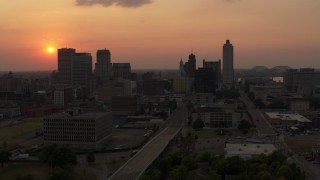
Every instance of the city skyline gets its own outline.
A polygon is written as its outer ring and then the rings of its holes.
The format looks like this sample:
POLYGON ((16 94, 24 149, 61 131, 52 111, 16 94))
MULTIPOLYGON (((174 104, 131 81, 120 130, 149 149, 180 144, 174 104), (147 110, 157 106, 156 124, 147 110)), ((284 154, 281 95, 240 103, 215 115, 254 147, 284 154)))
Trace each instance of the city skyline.
MULTIPOLYGON (((287 65, 293 68, 304 67, 320 67, 318 61, 320 57, 318 52, 320 39, 319 32, 320 26, 316 19, 320 16, 319 8, 320 2, 315 0, 305 2, 298 0, 268 1, 230 0, 174 1, 145 0, 129 1, 94 1, 78 0, 38 2, 34 0, 26 2, 15 2, 7 0, 0 2, 1 22, 0 31, 2 35, 0 42, 0 71, 54 70, 57 66, 57 49, 66 47, 75 48, 79 52, 87 52, 94 55, 96 50, 107 48, 113 53, 113 62, 130 62, 133 69, 178 69, 178 63, 182 57, 185 62, 191 51, 198 57, 197 67, 201 66, 202 60, 215 61, 222 58, 222 46, 226 39, 230 39, 235 47, 234 67, 237 69, 242 68, 249 68, 259 65, 270 67, 281 65, 287 65)), ((95 55, 92 62, 96 62, 95 55)))

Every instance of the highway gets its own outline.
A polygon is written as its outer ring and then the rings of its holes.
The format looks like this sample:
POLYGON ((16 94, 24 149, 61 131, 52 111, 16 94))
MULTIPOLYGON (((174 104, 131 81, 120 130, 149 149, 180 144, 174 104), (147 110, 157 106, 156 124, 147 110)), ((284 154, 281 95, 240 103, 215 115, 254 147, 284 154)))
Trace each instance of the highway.
POLYGON ((249 113, 251 114, 253 121, 260 136, 269 136, 276 135, 276 134, 273 128, 264 116, 260 110, 255 107, 253 103, 247 96, 243 91, 240 91, 240 98, 245 104, 249 113))
POLYGON ((112 175, 109 179, 112 180, 134 180, 139 178, 143 173, 161 153, 166 147, 170 141, 172 139, 178 134, 181 129, 182 124, 187 118, 187 110, 184 104, 180 104, 167 121, 168 121, 168 126, 161 132, 151 140, 134 156, 129 160, 112 175))

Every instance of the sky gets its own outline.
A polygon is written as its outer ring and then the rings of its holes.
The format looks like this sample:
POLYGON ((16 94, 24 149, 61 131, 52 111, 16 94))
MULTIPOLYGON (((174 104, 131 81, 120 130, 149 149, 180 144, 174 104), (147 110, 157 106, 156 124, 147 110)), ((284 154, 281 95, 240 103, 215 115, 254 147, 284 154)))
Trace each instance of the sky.
POLYGON ((222 58, 222 46, 228 38, 234 46, 234 62, 235 68, 249 68, 260 65, 271 67, 281 65, 286 65, 294 68, 305 67, 311 67, 320 68, 320 0, 314 0, 44 0, 0 0, 0 71, 15 71, 52 70, 57 69, 57 54, 56 49, 65 47, 74 48, 79 52, 92 52, 93 64, 96 60, 96 50, 101 49, 110 49, 113 62, 130 62, 133 69, 178 69, 181 57, 185 62, 192 51, 196 56, 198 66, 202 66, 202 60, 215 61, 222 58), (48 52, 48 47, 54 47, 53 52, 48 52))

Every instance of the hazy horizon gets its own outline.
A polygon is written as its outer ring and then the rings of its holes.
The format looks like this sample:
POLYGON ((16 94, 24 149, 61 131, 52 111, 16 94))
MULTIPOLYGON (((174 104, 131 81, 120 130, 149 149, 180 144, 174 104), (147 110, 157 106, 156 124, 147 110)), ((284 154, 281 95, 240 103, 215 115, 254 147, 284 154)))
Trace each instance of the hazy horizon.
POLYGON ((0 30, 2 36, 0 40, 0 71, 34 71, 57 68, 57 56, 56 49, 66 47, 75 48, 79 52, 88 52, 92 54, 94 64, 96 50, 106 48, 111 50, 112 62, 130 62, 133 69, 173 69, 178 68, 180 59, 187 61, 188 56, 192 51, 197 57, 197 66, 201 66, 203 59, 214 61, 222 58, 222 47, 226 39, 230 39, 235 51, 234 63, 236 69, 250 68, 260 65, 270 67, 281 65, 289 66, 293 68, 306 67, 320 68, 320 55, 318 51, 320 47, 320 25, 317 20, 320 15, 320 1, 316 0, 303 1, 299 0, 272 0, 268 1, 258 0, 202 0, 198 1, 186 0, 171 1, 167 0, 134 0, 130 1, 110 0, 93 1, 89 0, 57 0, 39 1, 35 0, 25 1, 16 1, 2 0, 0 4, 0 19, 1 23, 0 30), (46 51, 51 46, 51 52, 46 51))

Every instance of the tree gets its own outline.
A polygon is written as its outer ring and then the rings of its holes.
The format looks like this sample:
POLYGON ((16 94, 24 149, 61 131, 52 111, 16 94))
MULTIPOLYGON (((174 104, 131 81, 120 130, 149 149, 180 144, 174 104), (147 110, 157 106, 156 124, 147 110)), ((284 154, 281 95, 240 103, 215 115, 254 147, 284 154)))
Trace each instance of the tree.
POLYGON ((255 94, 252 92, 251 92, 248 94, 248 98, 252 101, 256 100, 255 99, 255 94))
POLYGON ((261 180, 271 180, 272 179, 272 175, 267 171, 265 170, 258 173, 258 179, 261 180))
POLYGON ((277 173, 278 177, 284 177, 288 179, 291 179, 293 176, 293 172, 289 165, 283 164, 285 165, 282 165, 279 169, 277 173))
POLYGON ((4 141, 2 144, 2 148, 0 150, 0 162, 2 167, 5 165, 3 164, 9 161, 11 156, 11 152, 7 150, 7 143, 4 141))
POLYGON ((74 152, 68 147, 64 145, 60 145, 52 144, 54 145, 49 145, 45 146, 42 150, 39 159, 49 164, 54 167, 57 166, 61 167, 65 165, 75 165, 77 162, 76 156, 74 152))
POLYGON ((193 119, 193 118, 190 114, 188 117, 188 126, 191 126, 193 119))
POLYGON ((284 103, 281 99, 273 99, 269 105, 268 104, 268 108, 273 109, 285 109, 286 107, 284 103))
POLYGON ((220 173, 219 175, 218 172, 214 170, 210 172, 207 178, 207 180, 222 180, 221 175, 220 177, 220 173))
POLYGON ((239 131, 240 130, 247 129, 251 129, 251 127, 252 127, 250 122, 246 120, 241 120, 238 126, 239 131))
POLYGON ((255 107, 260 108, 261 108, 261 109, 266 107, 266 106, 262 101, 261 99, 255 99, 254 102, 255 107))
POLYGON ((186 179, 188 172, 187 168, 185 166, 179 165, 181 166, 178 166, 171 170, 173 171, 170 172, 169 179, 172 180, 182 180, 186 179))
POLYGON ((95 157, 94 153, 90 152, 89 152, 87 156, 87 161, 89 164, 95 162, 95 157))
POLYGON ((48 179, 51 180, 68 180, 69 178, 69 176, 70 174, 68 169, 64 169, 59 167, 55 167, 53 171, 52 175, 50 175, 48 179))
POLYGON ((202 129, 204 127, 204 123, 200 117, 198 117, 193 124, 192 128, 195 129, 202 129))

